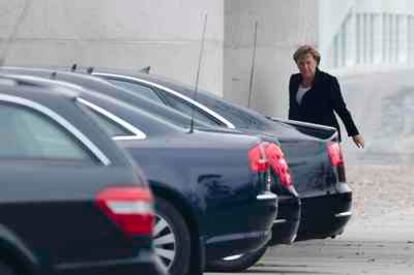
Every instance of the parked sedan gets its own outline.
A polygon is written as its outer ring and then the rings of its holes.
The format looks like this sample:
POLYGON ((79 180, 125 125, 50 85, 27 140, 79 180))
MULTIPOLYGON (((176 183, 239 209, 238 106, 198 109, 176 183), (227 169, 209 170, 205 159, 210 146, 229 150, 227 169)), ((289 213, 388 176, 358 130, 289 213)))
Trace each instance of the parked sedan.
MULTIPOLYGON (((271 245, 286 243, 290 243, 295 239, 299 225, 300 215, 300 201, 291 180, 288 168, 284 158, 283 152, 278 148, 271 146, 266 148, 270 155, 276 156, 270 159, 274 177, 276 184, 272 186, 272 191, 278 195, 279 199, 279 211, 272 228, 272 238, 268 244, 271 245)), ((156 102, 149 92, 142 88, 142 93, 132 92, 128 90, 128 86, 122 86, 117 88, 111 87, 107 84, 103 85, 102 81, 95 80, 94 88, 108 94, 116 94, 116 97, 132 104, 141 109, 143 108, 154 114, 160 115, 163 119, 175 124, 181 124, 186 120, 178 122, 170 115, 160 114, 159 109, 163 109, 164 104, 157 106, 159 107, 152 106, 148 109, 149 104, 148 100, 156 102), (148 98, 146 101, 143 97, 148 98)), ((220 271, 232 271, 243 270, 251 266, 259 260, 266 250, 266 246, 248 253, 231 255, 221 260, 207 261, 207 267, 209 270, 220 271)), ((217 131, 217 126, 216 122, 210 120, 195 112, 193 117, 197 121, 195 124, 199 129, 217 131)), ((252 135, 260 134, 266 141, 279 144, 278 140, 275 136, 267 135, 262 133, 244 131, 252 135)), ((59 73, 60 77, 72 81, 67 74, 59 73)), ((189 118, 184 126, 190 126, 189 118)), ((86 83, 75 80, 80 84, 84 85, 86 83)), ((190 111, 187 115, 188 118, 192 115, 190 111)), ((173 105, 174 108, 180 109, 173 105)))
MULTIPOLYGON (((194 262, 202 262, 204 254, 207 261, 213 260, 238 253, 243 253, 260 248, 267 242, 271 235, 270 230, 277 211, 276 196, 270 192, 270 181, 264 148, 274 145, 260 143, 260 138, 235 133, 193 130, 190 135, 188 129, 171 124, 130 104, 108 96, 101 88, 99 93, 83 90, 80 102, 91 111, 91 115, 109 130, 112 135, 137 161, 146 173, 156 197, 156 208, 157 222, 155 228, 155 239, 156 251, 172 274, 185 274, 194 262)), ((54 79, 63 79, 72 83, 76 83, 93 90, 96 78, 91 76, 58 72, 54 75, 54 79)), ((32 80, 35 84, 42 82, 32 80)))
POLYGON ((166 274, 154 254, 152 243, 153 221, 153 198, 147 183, 126 155, 78 104, 78 95, 67 89, 59 88, 41 88, 23 84, 6 77, 0 77, 0 229, 0 275, 27 274, 117 274, 121 275, 134 274, 166 274))
POLYGON ((337 141, 336 133, 328 127, 289 121, 282 122, 270 119, 256 112, 226 101, 206 92, 197 93, 196 101, 193 100, 193 89, 159 77, 143 74, 138 74, 131 76, 109 73, 93 73, 96 75, 140 93, 145 89, 152 92, 151 97, 164 104, 171 106, 184 113, 195 112, 197 116, 223 127, 234 128, 252 133, 261 133, 278 138, 285 153, 293 176, 295 186, 300 196, 302 203, 301 222, 296 241, 318 238, 334 237, 342 232, 351 215, 352 193, 345 180, 344 164, 340 147, 337 141))

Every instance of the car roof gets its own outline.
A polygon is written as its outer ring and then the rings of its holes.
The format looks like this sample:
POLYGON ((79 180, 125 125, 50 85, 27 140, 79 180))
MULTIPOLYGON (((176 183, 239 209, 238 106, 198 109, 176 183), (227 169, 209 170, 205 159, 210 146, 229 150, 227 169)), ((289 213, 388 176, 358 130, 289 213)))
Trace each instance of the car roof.
MULTIPOLYGON (((121 118, 131 125, 139 131, 143 130, 145 133, 149 133, 153 135, 178 132, 183 133, 185 129, 164 121, 158 117, 156 117, 149 113, 114 97, 105 95, 90 89, 86 89, 82 86, 70 83, 69 80, 62 81, 58 80, 45 79, 41 77, 35 77, 31 76, 14 74, 9 76, 10 79, 14 79, 26 82, 33 86, 35 85, 52 88, 56 89, 60 87, 77 89, 77 98, 85 100, 87 103, 91 103, 121 118)), ((95 79, 96 77, 86 75, 72 74, 74 78, 78 77, 86 79, 91 78, 95 79)), ((48 69, 42 71, 49 73, 48 69)), ((105 85, 106 81, 102 80, 105 85)), ((59 72, 56 76, 60 76, 59 72)))
POLYGON ((57 87, 59 86, 45 88, 39 85, 37 85, 31 81, 37 79, 30 76, 23 78, 21 76, 8 74, 0 74, 0 89, 3 91, 11 91, 22 96, 35 97, 40 94, 47 94, 53 97, 60 97, 65 98, 69 100, 73 100, 77 98, 79 94, 76 90, 64 87, 57 87))
MULTIPOLYGON (((66 82, 75 83, 90 90, 93 90, 116 98, 121 101, 127 102, 136 107, 146 112, 150 113, 163 119, 164 123, 171 124, 175 127, 179 126, 185 129, 190 128, 190 117, 167 106, 155 102, 136 93, 113 84, 99 77, 82 73, 75 73, 68 71, 59 71, 45 68, 7 67, 1 67, 0 71, 17 74, 26 74, 44 77, 49 77, 54 75, 54 80, 58 79, 66 82)), ((208 127, 209 125, 197 120, 195 120, 197 126, 204 127, 208 127)))

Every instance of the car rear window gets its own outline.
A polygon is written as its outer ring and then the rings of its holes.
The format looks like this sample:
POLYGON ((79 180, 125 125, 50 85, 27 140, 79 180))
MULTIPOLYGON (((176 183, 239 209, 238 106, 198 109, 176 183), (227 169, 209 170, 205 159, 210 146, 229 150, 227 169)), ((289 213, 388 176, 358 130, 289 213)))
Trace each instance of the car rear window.
POLYGON ((57 123, 48 117, 38 112, 25 107, 12 104, 7 104, 1 103, 0 108, 0 158, 23 159, 71 160, 80 161, 94 161, 91 155, 75 137, 57 123))

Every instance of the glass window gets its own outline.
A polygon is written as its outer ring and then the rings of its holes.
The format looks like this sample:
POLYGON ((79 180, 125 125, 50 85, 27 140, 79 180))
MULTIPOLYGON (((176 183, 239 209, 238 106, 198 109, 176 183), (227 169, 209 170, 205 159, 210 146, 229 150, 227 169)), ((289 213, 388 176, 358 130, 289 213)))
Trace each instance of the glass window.
MULTIPOLYGON (((127 89, 130 91, 134 91, 138 92, 145 97, 160 104, 168 106, 181 113, 191 117, 192 113, 192 107, 189 103, 185 101, 180 98, 158 89, 159 93, 148 87, 140 85, 135 82, 130 82, 126 80, 115 79, 110 77, 106 77, 104 78, 113 84, 127 89)), ((222 126, 222 123, 218 121, 213 117, 201 110, 195 107, 194 112, 194 119, 199 122, 209 125, 216 126, 222 126)))
POLYGON ((140 95, 155 102, 163 104, 163 103, 156 93, 150 88, 130 82, 122 80, 117 80, 109 78, 107 78, 108 81, 117 86, 123 88, 127 89, 127 90, 136 92, 140 95))
POLYGON ((223 116, 231 122, 236 128, 257 129, 267 129, 265 124, 262 123, 263 116, 250 110, 225 101, 223 99, 205 92, 203 92, 198 95, 199 102, 223 116))
POLYGON ((93 161, 93 157, 79 141, 65 129, 55 122, 42 114, 21 106, 10 104, 0 104, 0 158, 58 160, 70 160, 93 161))
POLYGON ((211 116, 198 108, 193 108, 191 104, 182 99, 166 92, 162 94, 163 98, 167 101, 169 106, 176 110, 185 114, 189 116, 193 115, 195 119, 214 126, 221 126, 221 123, 211 116))
MULTIPOLYGON (((193 111, 191 105, 183 100, 175 96, 165 92, 164 91, 160 97, 153 89, 134 83, 123 80, 109 78, 105 78, 115 85, 117 85, 127 89, 130 91, 134 91, 138 92, 145 97, 155 102, 163 105, 167 105, 172 108, 181 113, 191 116, 193 111)), ((205 123, 209 125, 217 126, 221 126, 220 122, 216 121, 216 119, 202 111, 196 108, 194 111, 194 119, 205 123)))
POLYGON ((96 120, 97 120, 100 125, 106 130, 111 137, 122 136, 128 136, 135 135, 120 125, 116 123, 110 119, 97 112, 93 110, 88 107, 86 107, 87 112, 96 120))

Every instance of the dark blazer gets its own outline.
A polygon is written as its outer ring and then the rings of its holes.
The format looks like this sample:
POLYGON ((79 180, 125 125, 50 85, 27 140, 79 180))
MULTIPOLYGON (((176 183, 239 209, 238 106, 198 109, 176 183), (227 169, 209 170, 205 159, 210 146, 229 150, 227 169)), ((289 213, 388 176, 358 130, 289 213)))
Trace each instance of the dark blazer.
POLYGON ((289 119, 313 123, 331 126, 337 128, 339 135, 339 139, 341 138, 340 129, 338 122, 334 114, 334 110, 339 115, 345 126, 349 136, 353 136, 359 134, 358 130, 353 121, 351 114, 347 108, 341 93, 338 81, 335 77, 317 69, 313 85, 311 89, 307 91, 303 97, 300 105, 297 103, 296 96, 299 86, 302 80, 301 74, 293 74, 290 79, 289 86, 289 119))

